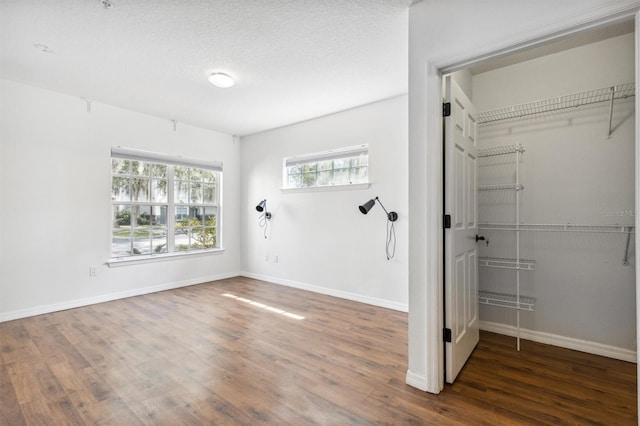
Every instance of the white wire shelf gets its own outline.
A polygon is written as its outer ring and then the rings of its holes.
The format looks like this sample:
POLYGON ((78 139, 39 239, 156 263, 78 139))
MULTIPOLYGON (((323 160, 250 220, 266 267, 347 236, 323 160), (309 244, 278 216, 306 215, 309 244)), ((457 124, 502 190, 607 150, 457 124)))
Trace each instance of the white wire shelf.
POLYGON ((524 147, 520 145, 513 145, 511 146, 500 146, 481 149, 478 152, 478 157, 481 158, 504 155, 512 154, 517 152, 524 153, 524 147))
POLYGON ((576 232, 599 233, 631 233, 636 231, 634 225, 596 225, 574 224, 525 224, 503 223, 479 223, 479 229, 484 230, 515 231, 529 231, 552 232, 576 232))
POLYGON ((505 269, 524 270, 535 270, 535 260, 527 259, 498 258, 498 257, 479 257, 478 262, 479 266, 505 269))
POLYGON ((532 297, 522 296, 519 297, 519 304, 517 295, 479 290, 478 295, 478 301, 482 304, 507 308, 530 311, 534 311, 536 299, 532 297))
POLYGON ((524 186, 519 184, 498 184, 496 185, 486 185, 480 186, 478 187, 478 191, 492 191, 513 190, 517 191, 525 189, 524 188, 524 186))
POLYGON ((613 100, 624 99, 635 95, 635 83, 628 83, 619 85, 552 98, 532 102, 494 110, 478 113, 478 123, 482 124, 496 121, 523 117, 531 115, 544 113, 578 107, 603 102, 612 102, 613 100))

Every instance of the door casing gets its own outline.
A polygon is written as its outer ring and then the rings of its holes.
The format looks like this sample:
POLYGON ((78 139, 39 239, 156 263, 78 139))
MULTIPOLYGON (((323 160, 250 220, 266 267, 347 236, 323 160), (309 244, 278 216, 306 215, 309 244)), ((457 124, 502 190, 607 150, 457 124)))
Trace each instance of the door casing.
MULTIPOLYGON (((640 60, 638 52, 640 45, 640 11, 636 8, 628 11, 613 13, 605 10, 601 16, 595 18, 591 15, 578 15, 550 33, 543 36, 533 33, 529 36, 520 34, 519 40, 505 40, 504 46, 484 55, 479 56, 471 52, 463 59, 448 63, 423 63, 426 84, 422 87, 426 92, 427 123, 433 123, 426 128, 426 151, 428 155, 427 174, 427 181, 432 183, 427 188, 426 206, 442 206, 443 189, 442 182, 442 126, 432 124, 441 122, 442 82, 443 74, 463 69, 471 65, 500 56, 517 52, 591 29, 635 17, 636 58, 635 81, 640 81, 640 60)), ((442 211, 437 214, 433 207, 427 214, 427 231, 429 236, 426 246, 427 258, 423 260, 427 279, 426 288, 420 291, 421 297, 415 304, 409 301, 409 339, 410 353, 420 354, 425 358, 418 360, 421 368, 414 370, 410 356, 406 384, 437 395, 444 387, 443 305, 444 301, 442 267, 443 262, 442 225, 442 211), (421 333, 411 329, 412 323, 427 325, 421 333), (412 315, 419 317, 416 321, 411 319, 412 315), (425 371, 419 375, 416 370, 425 371)), ((635 109, 635 210, 640 213, 640 135, 638 130, 640 121, 640 102, 636 88, 635 109)), ((640 321, 640 292, 636 291, 636 326, 640 321)), ((640 247, 640 233, 635 233, 635 246, 640 247)), ((636 288, 640 278, 640 268, 636 268, 636 288)), ((640 215, 635 215, 636 230, 640 225, 640 215)), ((640 381, 638 381, 638 404, 640 408, 640 381)), ((640 347, 640 333, 637 333, 637 347, 640 347)))

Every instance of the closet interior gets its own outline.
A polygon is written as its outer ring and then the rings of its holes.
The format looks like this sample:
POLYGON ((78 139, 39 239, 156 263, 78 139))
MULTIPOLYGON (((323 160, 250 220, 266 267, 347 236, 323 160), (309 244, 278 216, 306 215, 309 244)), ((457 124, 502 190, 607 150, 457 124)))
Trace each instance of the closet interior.
POLYGON ((602 31, 598 39, 557 51, 503 66, 487 66, 456 73, 478 111, 478 233, 486 239, 479 241, 479 293, 481 329, 515 336, 515 349, 520 350, 520 337, 628 360, 635 359, 635 189, 635 67, 633 26, 625 23, 602 31))

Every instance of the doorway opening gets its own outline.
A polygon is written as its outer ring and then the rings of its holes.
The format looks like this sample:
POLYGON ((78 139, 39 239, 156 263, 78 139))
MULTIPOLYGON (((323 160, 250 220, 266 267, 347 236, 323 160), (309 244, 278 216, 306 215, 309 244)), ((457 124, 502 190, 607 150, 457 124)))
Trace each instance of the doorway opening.
MULTIPOLYGON (((514 351, 520 350, 520 338, 636 362, 635 167, 635 71, 634 22, 630 18, 497 59, 484 61, 451 73, 447 78, 454 80, 478 111, 477 116, 456 116, 466 135, 475 134, 477 152, 467 157, 458 147, 449 151, 460 160, 445 159, 445 214, 454 217, 457 201, 477 202, 476 208, 464 203, 463 210, 444 233, 445 330, 452 330, 451 342, 445 343, 443 350, 452 352, 461 335, 472 333, 473 307, 477 306, 478 328, 514 337, 514 351), (465 262, 447 252, 447 245, 452 244, 456 223, 477 239, 475 250, 468 251, 465 262), (457 283, 467 291, 477 288, 479 305, 450 287, 457 283), (453 169, 458 160, 461 183, 452 182, 446 168, 453 169), (455 199, 457 190, 467 195, 447 202, 447 187, 455 199), (471 199, 469 189, 474 185, 478 190, 471 199), (454 294, 460 295, 460 301, 452 304, 454 294), (471 163, 478 169, 473 180, 471 163), (467 324, 451 323, 457 319, 467 324)), ((456 379, 445 366, 447 383, 456 379)))

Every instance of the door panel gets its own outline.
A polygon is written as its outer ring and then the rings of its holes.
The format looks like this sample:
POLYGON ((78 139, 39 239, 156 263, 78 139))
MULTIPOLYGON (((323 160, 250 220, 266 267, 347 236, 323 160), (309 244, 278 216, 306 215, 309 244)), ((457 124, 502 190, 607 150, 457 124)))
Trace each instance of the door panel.
POLYGON ((468 154, 467 163, 467 177, 468 181, 466 189, 467 193, 466 196, 467 204, 466 202, 467 210, 467 224, 468 228, 476 228, 477 212, 477 205, 476 194, 477 188, 476 183, 477 173, 476 175, 477 165, 475 156, 468 154))
POLYGON ((465 179, 465 155, 464 150, 460 147, 456 146, 455 149, 454 169, 456 174, 454 178, 455 184, 455 198, 454 215, 455 219, 454 224, 454 229, 465 229, 465 221, 464 217, 465 211, 465 179))
POLYGON ((451 329, 451 342, 446 343, 446 379, 450 384, 454 381, 464 364, 479 341, 477 284, 478 280, 477 273, 478 267, 476 235, 478 231, 477 226, 477 157, 476 134, 476 112, 472 104, 449 75, 445 80, 445 102, 451 103, 451 115, 444 120, 445 152, 445 214, 451 214, 453 226, 445 231, 445 327, 451 329))
POLYGON ((455 277, 455 283, 456 283, 454 291, 455 297, 455 312, 457 316, 455 320, 455 332, 454 334, 457 341, 464 336, 466 329, 464 314, 465 300, 466 297, 465 290, 467 280, 466 267, 466 256, 463 253, 456 258, 455 277))
POLYGON ((477 127, 476 118, 470 112, 467 116, 468 129, 467 136, 469 140, 470 143, 475 147, 477 147, 476 143, 477 127))
MULTIPOLYGON (((468 263, 469 267, 469 275, 468 280, 469 290, 467 294, 470 296, 476 295, 477 300, 478 287, 478 283, 477 266, 478 268, 477 250, 475 250, 469 254, 469 259, 468 263)), ((477 314, 478 316, 478 304, 474 302, 472 297, 468 300, 466 305, 468 309, 466 317, 468 322, 467 326, 472 327, 474 323, 478 321, 477 314)))

